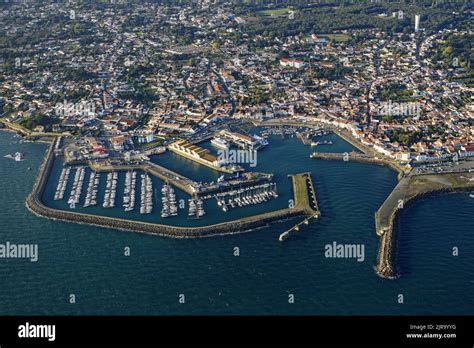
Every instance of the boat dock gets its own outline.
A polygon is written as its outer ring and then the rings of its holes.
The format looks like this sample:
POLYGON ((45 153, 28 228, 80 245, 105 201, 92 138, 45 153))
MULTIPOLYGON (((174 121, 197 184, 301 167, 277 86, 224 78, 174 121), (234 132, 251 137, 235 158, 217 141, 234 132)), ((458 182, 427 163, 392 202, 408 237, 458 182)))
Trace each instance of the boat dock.
POLYGON ((294 196, 294 208, 304 210, 307 216, 304 220, 279 235, 279 241, 283 241, 288 238, 293 231, 298 232, 301 225, 308 225, 311 218, 315 219, 320 217, 320 212, 313 183, 311 177, 311 173, 307 172, 299 174, 289 175, 292 180, 294 196))
POLYGON ((264 184, 253 186, 248 187, 237 190, 227 191, 223 193, 219 193, 215 195, 216 200, 219 207, 225 212, 232 208, 242 207, 249 205, 260 204, 272 199, 278 197, 276 183, 264 183, 264 184))
POLYGON ((146 162, 143 168, 146 172, 157 177, 166 182, 185 192, 190 195, 194 195, 195 191, 195 187, 200 185, 195 181, 175 172, 151 162, 146 162))

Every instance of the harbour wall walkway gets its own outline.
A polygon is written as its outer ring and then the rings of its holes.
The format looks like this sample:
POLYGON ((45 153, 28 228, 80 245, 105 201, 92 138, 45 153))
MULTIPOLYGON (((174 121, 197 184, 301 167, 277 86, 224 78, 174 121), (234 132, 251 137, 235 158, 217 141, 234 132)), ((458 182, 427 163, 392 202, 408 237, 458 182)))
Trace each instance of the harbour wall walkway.
POLYGON ((163 167, 151 162, 146 162, 142 164, 132 165, 111 165, 107 166, 97 165, 89 161, 88 164, 92 170, 99 172, 125 171, 136 170, 141 170, 145 171, 150 174, 157 177, 162 180, 171 184, 177 188, 190 195, 196 194, 193 187, 197 187, 198 183, 182 175, 163 167))
POLYGON ((314 187, 311 176, 311 173, 307 172, 305 173, 289 175, 292 181, 295 203, 295 208, 301 209, 305 211, 306 215, 305 219, 282 233, 280 235, 278 239, 282 242, 288 238, 293 231, 298 232, 301 226, 309 224, 311 218, 315 219, 320 218, 321 214, 319 208, 314 187))
POLYGON ((307 214, 305 210, 293 208, 283 209, 222 223, 212 225, 195 227, 181 227, 143 222, 118 218, 87 214, 83 213, 53 209, 43 204, 42 198, 47 180, 54 162, 54 141, 49 147, 33 187, 32 191, 27 198, 26 203, 27 208, 37 215, 51 219, 110 228, 178 238, 203 237, 227 234, 241 233, 265 226, 273 222, 307 214))
POLYGON ((380 165, 385 165, 391 168, 398 173, 398 179, 400 180, 407 171, 397 163, 391 160, 383 158, 369 154, 363 154, 354 152, 348 153, 331 153, 315 152, 310 155, 310 158, 316 159, 331 160, 353 161, 357 162, 370 163, 374 163, 380 165))
POLYGON ((396 223, 398 215, 409 204, 417 200, 435 195, 447 193, 469 191, 474 190, 474 174, 470 173, 458 173, 456 174, 432 174, 430 178, 426 175, 416 175, 404 177, 397 185, 375 214, 375 218, 376 232, 379 237, 379 248, 376 267, 376 271, 378 275, 384 278, 395 278, 397 275, 396 260, 396 223), (464 178, 464 183, 453 185, 453 178, 464 178))

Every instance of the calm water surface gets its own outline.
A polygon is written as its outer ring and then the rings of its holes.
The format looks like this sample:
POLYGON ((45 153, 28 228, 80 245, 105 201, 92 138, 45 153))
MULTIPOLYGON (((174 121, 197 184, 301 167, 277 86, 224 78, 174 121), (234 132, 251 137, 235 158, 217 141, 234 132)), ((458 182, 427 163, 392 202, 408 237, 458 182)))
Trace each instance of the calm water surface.
MULTIPOLYGON (((206 201, 206 222, 188 220, 184 210, 178 218, 164 220, 176 225, 223 221, 287 206, 292 194, 287 174, 311 171, 323 218, 303 228, 300 234, 294 235, 284 243, 278 243, 277 236, 297 220, 281 222, 252 232, 230 236, 199 239, 173 239, 49 220, 35 216, 26 209, 24 201, 31 188, 46 149, 45 144, 21 143, 12 133, 0 132, 0 243, 36 243, 39 248, 39 261, 1 259, 0 315, 67 314, 155 314, 160 315, 187 314, 474 314, 474 237, 473 200, 466 194, 447 195, 420 201, 403 211, 399 218, 398 251, 397 256, 401 277, 395 280, 379 279, 374 271, 378 242, 374 229, 374 213, 396 184, 396 174, 385 167, 360 163, 314 160, 308 159, 312 149, 304 146, 295 138, 272 137, 270 146, 259 153, 257 171, 274 173, 280 197, 268 204, 225 212, 218 210, 215 200, 206 201), (324 246, 334 241, 341 243, 356 243, 365 245, 365 262, 358 262, 353 259, 328 259, 324 257, 324 246), (2 156, 18 151, 26 153, 26 160, 18 163, 2 156), (185 294, 186 304, 178 304, 178 294, 185 294), (405 304, 397 304, 397 294, 404 294, 405 304), (295 294, 295 304, 288 304, 288 294, 295 294), (131 257, 124 256, 124 247, 131 247, 131 257), (69 294, 76 295, 76 304, 69 304, 69 294), (459 247, 459 257, 452 256, 453 246, 459 247), (234 256, 234 247, 240 248, 240 256, 234 256)), ((168 153, 152 160, 199 181, 215 181, 219 174, 168 153)), ((124 213, 121 208, 122 192, 118 189, 117 208, 104 211, 101 207, 76 209, 82 211, 159 222, 159 205, 155 205, 155 213, 147 217, 136 213, 124 213)), ((62 165, 58 161, 43 199, 57 209, 68 209, 64 203, 50 201, 62 165)), ((318 150, 340 152, 353 150, 350 145, 331 134, 334 145, 318 150)), ((161 181, 155 180, 156 198, 160 199, 161 181)), ((188 199, 180 191, 177 198, 188 199)), ((124 181, 121 174, 119 185, 124 181)))

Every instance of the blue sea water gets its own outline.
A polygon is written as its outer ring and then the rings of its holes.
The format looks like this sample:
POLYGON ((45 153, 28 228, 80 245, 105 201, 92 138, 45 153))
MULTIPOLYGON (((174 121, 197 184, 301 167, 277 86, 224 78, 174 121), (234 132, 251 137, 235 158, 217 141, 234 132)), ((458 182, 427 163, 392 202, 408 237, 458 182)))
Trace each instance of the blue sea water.
MULTIPOLYGON (((393 280, 381 279, 374 272, 378 243, 374 228, 374 213, 396 184, 396 174, 385 167, 361 163, 313 160, 308 159, 312 149, 304 146, 295 138, 284 139, 272 137, 270 146, 259 153, 257 171, 274 172, 280 197, 271 204, 223 213, 210 200, 206 204, 208 222, 217 222, 285 206, 291 197, 291 188, 287 173, 312 172, 322 216, 283 243, 277 241, 278 235, 293 224, 295 220, 276 223, 265 228, 242 234, 199 239, 174 239, 49 220, 35 216, 26 209, 24 202, 32 186, 46 148, 46 144, 22 143, 12 133, 0 132, 0 243, 36 243, 39 249, 39 259, 36 263, 23 259, 0 259, 0 315, 56 315, 141 314, 160 315, 265 314, 316 315, 385 314, 474 314, 474 237, 473 200, 465 193, 434 197, 414 203, 400 214, 397 232, 397 261, 400 277, 393 280), (334 242, 364 244, 366 260, 324 258, 324 245, 334 242), (26 161, 16 162, 2 156, 17 151, 26 153, 26 161), (69 303, 70 293, 76 296, 76 304, 69 303), (185 304, 178 303, 180 293, 185 295, 185 304), (288 294, 294 294, 295 303, 288 303, 288 294), (404 304, 398 303, 398 294, 404 294, 404 304), (130 247, 131 256, 124 256, 125 247, 130 247), (459 248, 459 256, 453 256, 453 247, 459 248), (239 247, 240 256, 234 256, 234 247, 239 247)), ((215 180, 219 175, 188 160, 177 160, 172 153, 153 159, 158 163, 197 180, 215 180)), ((156 213, 146 217, 133 213, 125 213, 118 207, 104 212, 113 216, 160 221, 156 213)), ((332 135, 333 145, 319 150, 341 152, 353 150, 350 145, 332 135)), ((45 198, 46 203, 60 209, 69 209, 49 199, 57 179, 53 174, 45 198)), ((192 224, 181 211, 180 218, 165 221, 177 225, 192 224)), ((77 208, 93 213, 104 213, 102 208, 77 208)), ((154 187, 161 189, 161 183, 156 179, 154 187)), ((60 162, 53 172, 59 174, 60 162)), ((188 198, 180 192, 178 198, 188 198)))

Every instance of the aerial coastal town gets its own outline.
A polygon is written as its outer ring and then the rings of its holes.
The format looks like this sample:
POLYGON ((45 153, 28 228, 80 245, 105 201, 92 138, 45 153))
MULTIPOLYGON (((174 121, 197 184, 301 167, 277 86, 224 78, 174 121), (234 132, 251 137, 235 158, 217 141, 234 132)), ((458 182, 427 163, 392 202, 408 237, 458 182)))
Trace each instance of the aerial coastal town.
MULTIPOLYGON (((437 51, 443 43, 464 39, 472 46, 471 30, 452 26, 436 31, 423 28, 428 18, 392 7, 393 12, 378 10, 370 14, 374 19, 409 24, 400 32, 385 32, 375 28, 342 30, 330 34, 314 32, 281 35, 264 32, 253 35, 258 21, 277 21, 283 16, 290 24, 304 14, 305 8, 251 11, 244 7, 229 6, 230 2, 198 2, 176 6, 156 2, 128 4, 120 1, 99 1, 90 6, 73 1, 41 3, 25 1, 2 5, 0 13, 2 21, 2 49, 1 108, 3 121, 23 128, 29 132, 52 134, 85 139, 71 155, 93 159, 107 158, 118 152, 149 149, 160 145, 178 149, 177 139, 191 141, 227 127, 226 123, 271 121, 285 119, 300 122, 314 122, 347 130, 355 139, 384 155, 404 163, 474 152, 471 61, 461 54, 446 65, 440 63, 437 51)), ((454 12, 450 15, 455 19, 464 15, 454 12)))
MULTIPOLYGON (((68 335, 75 341, 103 338, 123 343, 147 337, 164 342, 168 315, 174 328, 183 315, 197 318, 180 322, 192 341, 202 333, 200 316, 218 319, 204 322, 231 338, 245 316, 288 316, 287 330, 296 322, 298 335, 285 335, 292 344, 306 332, 331 342, 367 339, 375 343, 395 341, 469 343, 468 324, 473 312, 474 191, 474 0, 0 0, 0 223, 0 271, 4 285, 0 294, 0 317, 5 316, 7 329, 0 340, 9 343, 6 332, 12 330, 12 342, 64 342, 68 335), (109 329, 106 317, 99 325, 77 326, 91 316, 113 316, 109 329), (312 330, 301 330, 301 323, 315 321, 312 330)), ((247 325, 237 338, 262 335, 262 343, 274 337, 274 326, 247 325)))

